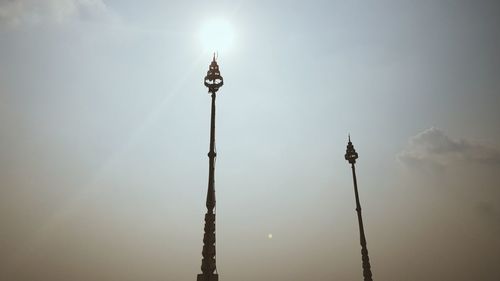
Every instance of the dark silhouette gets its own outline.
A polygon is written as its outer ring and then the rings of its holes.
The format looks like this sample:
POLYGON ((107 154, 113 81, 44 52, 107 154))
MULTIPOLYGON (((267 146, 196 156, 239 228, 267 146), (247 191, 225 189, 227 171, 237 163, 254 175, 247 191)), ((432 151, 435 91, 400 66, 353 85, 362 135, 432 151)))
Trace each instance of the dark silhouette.
POLYGON ((204 83, 211 95, 212 100, 211 107, 210 149, 208 154, 209 160, 209 171, 208 188, 206 202, 207 212, 205 215, 205 222, 203 242, 204 242, 202 253, 203 258, 201 267, 202 273, 197 275, 197 281, 218 281, 218 276, 216 268, 216 262, 215 257, 216 253, 215 242, 215 215, 214 210, 216 201, 215 196, 214 176, 215 168, 215 160, 216 156, 215 147, 215 103, 216 93, 223 84, 223 79, 220 73, 218 65, 214 54, 213 60, 210 65, 207 75, 204 79, 204 83))
POLYGON ((355 168, 356 159, 358 158, 358 154, 355 150, 349 135, 349 138, 345 156, 345 159, 351 164, 353 179, 355 196, 356 204, 356 208, 360 233, 360 242, 361 246, 362 262, 364 281, 372 281, 372 276, 366 241, 363 224, 362 217, 361 207, 358 192, 355 168))

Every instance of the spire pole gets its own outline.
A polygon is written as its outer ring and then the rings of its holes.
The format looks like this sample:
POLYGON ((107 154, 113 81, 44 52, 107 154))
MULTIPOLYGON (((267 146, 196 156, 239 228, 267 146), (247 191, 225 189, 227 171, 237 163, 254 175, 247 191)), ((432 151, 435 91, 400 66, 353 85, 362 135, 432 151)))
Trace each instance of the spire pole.
POLYGON ((208 89, 208 91, 211 95, 211 110, 210 133, 210 143, 208 155, 209 159, 209 168, 208 187, 206 201, 207 212, 205 215, 205 222, 203 242, 202 259, 202 263, 201 267, 202 273, 197 275, 197 281, 218 281, 218 276, 216 268, 216 249, 215 244, 216 240, 215 231, 215 212, 214 212, 216 200, 215 199, 215 160, 216 156, 215 147, 215 105, 216 93, 223 84, 223 79, 220 74, 219 67, 216 61, 215 52, 207 74, 207 75, 204 79, 204 84, 208 89))
POLYGON ((355 198, 356 204, 356 209, 358 220, 360 235, 360 241, 362 258, 362 262, 364 281, 372 281, 372 275, 370 263, 368 253, 367 246, 362 217, 362 213, 361 208, 358 191, 356 175, 355 168, 356 159, 358 158, 358 154, 355 150, 349 135, 347 148, 345 158, 351 165, 354 187, 355 198))

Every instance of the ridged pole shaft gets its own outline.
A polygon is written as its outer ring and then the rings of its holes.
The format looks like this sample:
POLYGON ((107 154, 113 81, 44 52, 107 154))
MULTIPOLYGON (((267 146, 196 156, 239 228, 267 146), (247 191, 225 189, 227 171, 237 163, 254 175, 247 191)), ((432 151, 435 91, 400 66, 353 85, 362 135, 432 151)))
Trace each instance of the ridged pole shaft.
POLYGON ((211 115, 210 138, 210 149, 208 154, 209 160, 209 169, 208 188, 206 200, 207 213, 205 215, 205 221, 202 256, 203 256, 201 268, 203 273, 198 278, 199 281, 204 280, 208 281, 217 280, 218 276, 214 273, 216 269, 216 261, 215 257, 216 253, 215 242, 215 215, 214 210, 216 201, 215 196, 214 176, 215 168, 215 160, 216 156, 215 149, 215 104, 216 94, 212 93, 211 115))
POLYGON ((364 281, 372 281, 372 276, 370 263, 368 253, 367 246, 362 218, 362 212, 358 192, 356 175, 354 163, 351 163, 352 173, 353 177, 354 189, 356 204, 356 210, 357 214, 360 233, 360 241, 362 258, 362 262, 364 281))

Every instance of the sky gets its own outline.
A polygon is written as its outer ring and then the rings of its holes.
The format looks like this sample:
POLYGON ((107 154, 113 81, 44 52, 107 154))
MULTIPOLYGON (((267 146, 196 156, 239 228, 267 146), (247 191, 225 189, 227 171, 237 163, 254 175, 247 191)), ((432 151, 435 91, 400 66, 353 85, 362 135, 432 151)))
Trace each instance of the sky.
POLYGON ((202 82, 213 55, 199 39, 208 22, 221 19, 230 24, 234 34, 233 46, 217 54, 224 85, 217 96, 217 165, 216 169, 217 223, 217 267, 220 280, 271 280, 275 281, 330 280, 354 281, 362 278, 359 236, 350 168, 344 156, 349 133, 359 156, 356 169, 369 252, 374 280, 415 281, 497 281, 500 258, 500 185, 500 4, 495 1, 260 1, 0 0, 0 281, 63 281, 194 280, 200 269, 208 169, 210 98, 202 82))

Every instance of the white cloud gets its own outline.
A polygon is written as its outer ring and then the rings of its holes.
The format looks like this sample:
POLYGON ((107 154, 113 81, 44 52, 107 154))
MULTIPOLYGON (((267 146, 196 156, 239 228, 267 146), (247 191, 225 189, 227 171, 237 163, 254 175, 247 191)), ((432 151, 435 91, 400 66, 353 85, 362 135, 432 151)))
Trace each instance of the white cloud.
POLYGON ((398 157, 400 161, 408 166, 421 169, 428 170, 442 169, 453 163, 476 163, 488 165, 500 165, 500 151, 493 147, 464 139, 454 139, 445 134, 442 130, 432 127, 410 138, 409 143, 405 150, 400 153, 398 157))
POLYGON ((36 24, 44 22, 60 23, 71 18, 78 18, 83 20, 90 19, 102 18, 106 16, 108 12, 105 3, 101 0, 0 0, 0 24, 3 25, 15 26, 21 24, 36 24))

